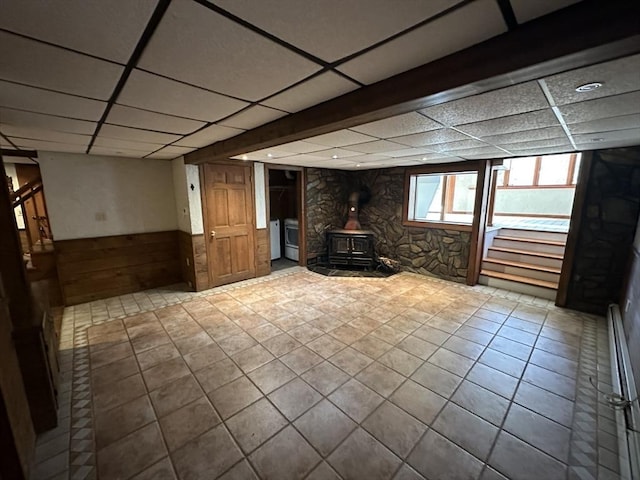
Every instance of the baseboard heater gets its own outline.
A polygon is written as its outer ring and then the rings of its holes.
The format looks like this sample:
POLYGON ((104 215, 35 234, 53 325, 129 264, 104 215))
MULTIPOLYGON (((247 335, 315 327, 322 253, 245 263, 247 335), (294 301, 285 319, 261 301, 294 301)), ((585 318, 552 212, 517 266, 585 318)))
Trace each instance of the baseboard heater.
POLYGON ((608 309, 607 318, 608 322, 612 376, 613 394, 604 396, 609 404, 614 408, 618 434, 618 445, 620 465, 620 476, 622 480, 640 479, 640 407, 626 339, 623 328, 622 319, 618 305, 611 304, 608 309))

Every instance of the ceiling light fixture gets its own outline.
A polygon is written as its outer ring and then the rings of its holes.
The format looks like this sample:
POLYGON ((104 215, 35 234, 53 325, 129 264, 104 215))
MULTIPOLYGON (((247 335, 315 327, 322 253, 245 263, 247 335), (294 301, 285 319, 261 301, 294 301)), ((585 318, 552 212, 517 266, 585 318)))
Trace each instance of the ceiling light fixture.
POLYGON ((593 142, 599 142, 604 141, 604 138, 594 138, 590 140, 593 142))
POLYGON ((577 92, 582 93, 589 92, 595 90, 599 88, 604 84, 600 82, 590 82, 592 83, 587 83, 579 86, 574 90, 577 92))
POLYGON ((268 158, 272 158, 274 156, 270 153, 268 153, 267 156, 268 158))
POLYGON ((420 160, 425 161, 427 160, 427 157, 421 157, 423 158, 420 160))
POLYGON ((356 167, 360 167, 361 165, 360 164, 356 164, 356 167))
POLYGON ((248 159, 247 155, 242 155, 242 157, 241 157, 243 161, 249 160, 248 159))
POLYGON ((338 159, 338 155, 332 155, 332 159, 338 159))

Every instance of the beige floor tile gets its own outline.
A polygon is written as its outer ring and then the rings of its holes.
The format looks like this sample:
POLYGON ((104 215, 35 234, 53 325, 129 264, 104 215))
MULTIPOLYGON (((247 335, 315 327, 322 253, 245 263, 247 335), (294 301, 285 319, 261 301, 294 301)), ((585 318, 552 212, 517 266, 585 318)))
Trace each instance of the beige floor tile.
POLYGON ((96 448, 100 449, 127 435, 141 427, 155 420, 156 416, 147 395, 144 395, 129 402, 109 410, 96 410, 94 418, 94 431, 96 444, 96 448))
POLYGON ((339 341, 330 335, 325 334, 309 342, 306 346, 324 358, 328 358, 345 348, 346 346, 345 344, 339 341))
POLYGON ((395 391, 406 378, 387 367, 377 362, 374 362, 359 373, 356 377, 359 381, 384 397, 387 397, 395 391))
POLYGON ((369 333, 383 325, 383 322, 369 316, 362 316, 354 319, 349 322, 348 321, 348 325, 358 329, 366 333, 369 333))
POLYGON ((242 454, 223 425, 218 425, 202 435, 190 441, 172 454, 173 463, 180 478, 185 479, 216 478, 232 466, 242 458, 242 454))
POLYGON ((566 398, 557 395, 525 382, 522 382, 519 386, 514 401, 521 405, 565 426, 570 427, 572 423, 574 403, 566 398))
POLYGON ((506 399, 475 384, 465 380, 460 386, 451 399, 460 406, 477 415, 496 426, 500 426, 508 409, 509 403, 506 399))
POLYGON ((331 363, 340 368, 350 375, 355 375, 367 366, 371 364, 374 360, 350 347, 347 347, 328 359, 331 363))
POLYGON ((141 374, 135 374, 124 379, 113 382, 97 392, 94 392, 93 403, 94 410, 107 410, 126 403, 136 398, 146 394, 145 386, 141 374))
POLYGON ((570 378, 529 363, 523 376, 523 380, 532 384, 573 401, 576 394, 576 381, 570 378))
POLYGON ((389 480, 402 461, 373 437, 362 429, 358 428, 328 458, 328 462, 345 478, 357 480, 389 480))
POLYGON ((518 384, 518 379, 480 363, 476 363, 470 371, 466 378, 476 384, 508 399, 512 399, 518 384))
POLYGON ((216 362, 225 358, 227 356, 222 349, 216 344, 211 344, 195 350, 183 356, 185 361, 191 370, 195 372, 216 362))
POLYGON ((344 440, 357 425, 348 416, 343 413, 330 402, 324 399, 308 411, 294 422, 295 426, 309 442, 319 451, 322 456, 326 456, 330 454, 337 445, 344 440))
POLYGON ((285 416, 291 421, 298 417, 312 406, 321 400, 322 396, 298 377, 290 382, 271 393, 268 397, 285 416))
POLYGON ((179 357, 180 353, 174 345, 170 343, 158 346, 152 349, 137 354, 137 359, 141 369, 146 370, 159 364, 179 357))
POLYGON ((384 398, 366 386, 354 379, 352 379, 336 390, 327 398, 358 423, 362 422, 368 415, 384 401, 384 398))
POLYGON ((293 427, 288 426, 250 455, 250 461, 264 480, 288 480, 303 479, 322 459, 307 442, 293 427), (281 454, 287 451, 286 455, 281 454))
POLYGON ((371 335, 390 344, 395 345, 404 339, 407 335, 407 333, 392 327, 387 324, 385 324, 371 332, 371 335))
POLYGON ((155 320, 155 315, 153 318, 149 317, 143 321, 127 319, 128 323, 126 330, 131 340, 152 334, 164 333, 164 327, 159 321, 155 320))
POLYGON ((299 342, 292 337, 286 333, 282 333, 271 338, 263 342, 262 341, 262 345, 268 349, 271 353, 277 357, 280 357, 301 346, 299 342))
POLYGON ((518 378, 522 377, 526 363, 516 358, 497 351, 489 348, 481 355, 479 362, 502 372, 518 378))
POLYGON ((98 350, 91 348, 90 358, 91 360, 91 368, 96 369, 98 368, 130 356, 133 354, 130 342, 124 342, 113 345, 109 345, 105 348, 98 350))
POLYGON ((262 394, 247 377, 243 376, 219 388, 208 394, 213 404, 223 419, 227 419, 244 408, 262 397, 262 394))
POLYGON ((390 402, 384 402, 375 412, 368 417, 362 425, 365 429, 388 448, 401 458, 405 458, 423 435, 427 429, 426 426, 390 402))
POLYGON ((301 343, 306 344, 319 337, 324 334, 324 332, 308 324, 304 324, 289 331, 288 334, 290 335, 301 343))
POLYGON ((158 424, 154 422, 97 451, 97 468, 99 479, 106 480, 128 478, 152 465, 167 455, 158 424))
POLYGON ((428 362, 453 373, 459 376, 464 377, 474 364, 474 360, 446 349, 447 348, 441 348, 429 358, 428 362))
POLYGON ((534 349, 530 359, 531 363, 568 377, 572 379, 575 379, 577 375, 578 363, 574 361, 538 349, 534 349))
POLYGON ((226 358, 215 363, 215 364, 195 372, 195 376, 206 393, 210 392, 242 376, 242 372, 234 362, 230 358, 226 358))
POLYGON ((246 373, 248 373, 264 365, 274 359, 274 356, 266 349, 261 345, 258 344, 234 355, 231 357, 242 370, 246 373))
POLYGON ((448 399, 454 392, 462 380, 462 378, 435 365, 428 362, 425 362, 411 377, 412 380, 448 399))
POLYGON ((230 418, 225 423, 240 446, 246 454, 250 453, 265 441, 287 425, 287 421, 267 399, 263 398, 230 418))
POLYGON ((442 346, 446 349, 450 351, 468 358, 474 361, 478 359, 484 350, 485 347, 474 342, 467 340, 456 335, 452 335, 442 346))
POLYGON ((254 370, 248 374, 249 378, 255 383, 265 395, 270 393, 291 380, 297 375, 279 360, 276 359, 254 370))
POLYGON ((487 346, 493 338, 494 334, 490 333, 468 325, 468 322, 455 332, 455 336, 468 340, 483 346, 487 346))
POLYGON ((344 323, 331 315, 324 315, 320 317, 313 320, 309 322, 309 324, 321 330, 326 333, 331 331, 340 326, 344 323))
POLYGON ((322 462, 307 476, 305 480, 342 480, 338 475, 326 462, 322 462))
POLYGON ((532 351, 532 347, 501 336, 495 336, 489 345, 489 348, 524 361, 527 362, 532 351))
POLYGON ((303 346, 284 355, 279 359, 297 374, 300 375, 314 366, 322 362, 324 359, 313 351, 303 346))
POLYGON ((148 335, 141 337, 136 338, 131 340, 131 345, 136 354, 140 353, 158 346, 171 343, 171 339, 168 334, 163 331, 158 333, 148 335))
POLYGON ((177 339, 174 342, 176 346, 183 356, 192 352, 210 345, 214 345, 214 342, 211 338, 206 332, 202 330, 195 334, 177 339))
POLYGON ((405 462, 402 466, 396 475, 394 476, 393 480, 424 480, 426 479, 407 464, 405 462))
POLYGON ((163 435, 167 444, 169 451, 174 451, 190 440, 218 425, 221 421, 219 417, 212 407, 206 396, 203 396, 198 399, 180 408, 161 418, 159 421, 163 435))
POLYGON ((253 346, 257 343, 250 335, 244 332, 217 341, 219 346, 224 350, 227 355, 231 356, 241 351, 253 346))
POLYGON ((284 332, 272 324, 268 323, 246 331, 257 341, 262 342, 282 333, 284 332))
POLYGON ((376 359, 391 349, 394 346, 371 335, 368 335, 353 343, 351 347, 356 350, 373 359, 376 359))
POLYGON ((329 334, 346 345, 350 345, 364 336, 365 336, 365 332, 346 324, 340 326, 329 332, 329 334))
POLYGON ((319 392, 326 396, 350 379, 350 376, 330 363, 326 361, 309 370, 302 375, 302 378, 319 392))
POLYGON ((378 359, 379 362, 405 376, 409 376, 414 373, 423 362, 421 359, 402 350, 394 347, 394 348, 387 352, 378 359))
POLYGON ((448 478, 455 479, 477 479, 481 472, 483 463, 433 430, 430 430, 421 440, 409 457, 408 463, 427 478, 440 479, 448 478))
POLYGON ((134 355, 132 355, 99 368, 94 369, 91 373, 92 389, 94 394, 109 388, 108 385, 113 382, 126 378, 139 372, 138 364, 134 355))
POLYGON ((477 313, 465 322, 465 326, 471 327, 482 331, 489 334, 493 335, 497 333, 501 326, 500 322, 491 321, 490 319, 482 318, 477 313))
POLYGON ((450 402, 445 407, 436 420, 433 425, 433 429, 442 435, 463 448, 468 452, 480 459, 486 461, 494 441, 499 431, 498 428, 455 404, 450 402))
POLYGON ((132 480, 176 480, 177 478, 175 475, 172 464, 168 456, 156 463, 134 477, 132 480))
POLYGON ((391 397, 390 401, 418 419, 428 426, 435 418, 446 403, 446 399, 408 379, 391 397))
POLYGON ((230 469, 223 475, 218 479, 223 480, 258 480, 258 478, 249 464, 246 460, 243 460, 230 469))
POLYGON ((192 374, 186 376, 167 384, 154 391, 149 394, 151 401, 159 418, 195 400, 201 396, 203 392, 200 386, 192 374))
POLYGON ((503 431, 499 436, 488 463, 497 470, 508 478, 514 480, 524 480, 544 478, 546 480, 564 480, 566 477, 566 466, 549 456, 503 431))
POLYGON ((191 373, 181 356, 179 357, 156 365, 148 370, 143 371, 143 377, 149 391, 152 391, 170 382, 191 373))
POLYGON ((427 360, 438 348, 436 345, 412 335, 409 335, 398 344, 397 348, 409 353, 423 360, 427 360))

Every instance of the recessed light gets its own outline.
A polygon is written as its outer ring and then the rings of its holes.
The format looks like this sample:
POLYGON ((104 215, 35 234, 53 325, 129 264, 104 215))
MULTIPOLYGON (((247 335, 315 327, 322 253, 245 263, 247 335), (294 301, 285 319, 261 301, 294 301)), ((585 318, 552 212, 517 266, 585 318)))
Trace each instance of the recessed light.
POLYGON ((599 142, 604 141, 604 138, 594 138, 590 140, 593 142, 599 142))
POLYGON ((361 165, 360 164, 356 164, 356 167, 360 167, 361 165))
POLYGON ((248 160, 248 159, 247 155, 242 155, 241 159, 242 157, 242 161, 243 159, 244 161, 248 160))
POLYGON ((420 160, 425 161, 427 160, 427 157, 421 157, 423 158, 420 160))
POLYGON ((589 92, 595 90, 599 88, 604 84, 600 82, 592 82, 590 83, 584 84, 579 86, 574 90, 577 92, 582 93, 589 92))
POLYGON ((270 153, 268 153, 267 156, 268 158, 272 158, 274 156, 270 153))
POLYGON ((332 159, 338 159, 338 155, 332 155, 332 159))

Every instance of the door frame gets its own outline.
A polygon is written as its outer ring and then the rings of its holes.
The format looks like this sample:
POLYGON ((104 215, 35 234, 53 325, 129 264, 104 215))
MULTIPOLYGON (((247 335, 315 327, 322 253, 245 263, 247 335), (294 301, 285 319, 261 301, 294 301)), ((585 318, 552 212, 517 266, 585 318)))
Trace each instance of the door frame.
MULTIPOLYGON (((296 183, 297 194, 296 197, 297 215, 299 230, 298 229, 299 252, 299 266, 307 266, 307 260, 306 223, 306 168, 298 166, 265 163, 266 176, 265 177, 265 187, 268 194, 269 188, 269 178, 271 170, 286 170, 298 172, 296 183)), ((270 196, 267 194, 267 228, 270 235, 270 196)), ((271 247, 269 241, 269 258, 271 258, 271 247)))
POLYGON ((205 162, 199 165, 199 170, 200 192, 203 217, 203 235, 207 260, 208 288, 213 288, 220 285, 215 284, 213 273, 210 268, 210 263, 211 255, 210 250, 209 233, 211 229, 209 225, 208 205, 206 195, 206 183, 205 178, 207 165, 212 166, 218 165, 223 166, 232 166, 237 167, 239 166, 248 167, 249 171, 250 191, 250 195, 253 214, 251 220, 251 226, 253 229, 253 245, 250 245, 254 252, 253 278, 257 278, 257 239, 256 216, 255 193, 255 187, 254 162, 250 161, 219 160, 217 161, 205 162))

